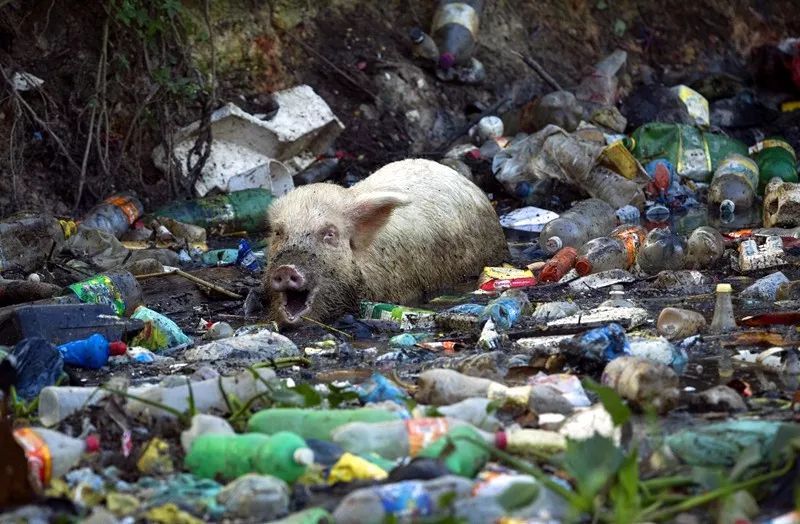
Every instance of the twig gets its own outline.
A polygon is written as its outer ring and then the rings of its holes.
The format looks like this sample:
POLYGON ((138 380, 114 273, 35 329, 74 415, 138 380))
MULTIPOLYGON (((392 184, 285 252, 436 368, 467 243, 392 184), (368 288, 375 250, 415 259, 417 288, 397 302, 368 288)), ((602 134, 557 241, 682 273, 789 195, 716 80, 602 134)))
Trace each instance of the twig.
POLYGON ((307 51, 322 61, 351 84, 353 86, 368 95, 374 100, 378 100, 378 95, 369 90, 361 83, 357 81, 350 75, 317 51, 312 47, 288 32, 284 34, 297 43, 307 51))
POLYGON ((308 321, 318 325, 323 328, 327 330, 333 331, 351 339, 353 338, 353 336, 345 332, 339 330, 321 322, 306 316, 302 316, 301 318, 308 321))
POLYGON ((295 365, 301 365, 305 367, 309 367, 313 364, 308 358, 297 356, 299 357, 285 357, 273 359, 268 362, 256 363, 251 367, 255 369, 266 368, 271 368, 278 369, 295 365))
POLYGON ((534 59, 526 56, 519 52, 512 50, 511 53, 519 57, 528 66, 538 74, 553 88, 558 91, 562 91, 564 90, 552 76, 534 59))
POLYGON ((158 273, 152 273, 135 276, 137 280, 144 280, 150 278, 167 276, 168 275, 177 275, 201 285, 209 289, 234 299, 241 300, 245 299, 242 296, 210 282, 185 272, 179 269, 172 270, 158 273))

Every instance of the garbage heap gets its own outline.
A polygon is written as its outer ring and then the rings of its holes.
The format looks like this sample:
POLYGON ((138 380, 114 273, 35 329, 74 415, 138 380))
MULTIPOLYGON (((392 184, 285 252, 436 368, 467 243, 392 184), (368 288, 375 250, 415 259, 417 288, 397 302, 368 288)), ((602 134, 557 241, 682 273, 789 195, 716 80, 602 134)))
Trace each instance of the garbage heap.
MULTIPOLYGON (((521 112, 531 131, 506 136, 503 115, 485 115, 441 161, 494 193, 513 256, 508 265, 485 268, 477 283, 421 305, 361 301, 360 310, 335 322, 282 333, 265 320, 257 283, 266 259, 263 225, 272 200, 297 185, 333 177, 341 156, 326 153, 341 126, 327 113, 293 135, 274 132, 283 117, 265 122, 228 105, 214 115, 215 157, 195 188, 201 198, 147 213, 135 194, 113 194, 79 220, 33 213, 0 221, 0 320, 3 463, 0 500, 10 519, 46 520, 64 514, 94 522, 434 522, 695 521, 746 522, 798 522, 792 495, 796 480, 798 362, 800 201, 795 150, 783 137, 770 135, 750 145, 715 130, 705 97, 683 84, 659 90, 667 119, 643 122, 628 133, 630 120, 617 107, 616 75, 626 56, 619 50, 600 62, 573 92, 559 90, 536 99, 521 112), (277 138, 253 143, 246 135, 277 138)), ((466 37, 441 55, 418 33, 413 34, 438 62, 442 80, 461 81, 484 66, 458 54, 475 42, 466 37)), ((317 98, 305 86, 283 96, 279 112, 317 98)), ((173 154, 184 152, 196 127, 188 126, 173 154)))

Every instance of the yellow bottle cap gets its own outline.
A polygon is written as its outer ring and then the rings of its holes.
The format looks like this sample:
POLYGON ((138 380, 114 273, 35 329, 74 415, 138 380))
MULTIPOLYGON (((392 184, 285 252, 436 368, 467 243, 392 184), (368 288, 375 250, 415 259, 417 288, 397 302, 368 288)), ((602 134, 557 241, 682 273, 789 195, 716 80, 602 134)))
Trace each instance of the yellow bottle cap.
POLYGON ((724 283, 722 284, 718 284, 716 287, 716 292, 719 293, 730 293, 732 292, 732 288, 730 284, 724 283))

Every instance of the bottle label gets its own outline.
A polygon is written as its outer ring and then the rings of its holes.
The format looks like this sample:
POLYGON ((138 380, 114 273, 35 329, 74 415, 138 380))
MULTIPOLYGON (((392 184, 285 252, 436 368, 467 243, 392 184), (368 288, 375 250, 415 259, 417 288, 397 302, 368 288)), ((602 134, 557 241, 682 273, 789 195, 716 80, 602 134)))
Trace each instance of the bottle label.
POLYGON ((452 24, 460 25, 468 29, 475 39, 477 35, 479 27, 479 16, 475 9, 471 6, 465 3, 451 3, 443 6, 437 10, 434 16, 432 27, 432 33, 434 33, 445 25, 452 24))
POLYGON ((128 220, 129 225, 133 225, 140 216, 139 210, 133 201, 128 197, 117 195, 105 199, 105 203, 115 206, 125 214, 128 220))
POLYGON ((529 402, 532 387, 528 386, 508 387, 498 383, 491 383, 487 391, 487 398, 490 400, 498 400, 511 405, 521 407, 527 407, 529 402))
POLYGON ((386 515, 384 520, 392 520, 396 522, 413 522, 422 517, 427 517, 434 514, 435 504, 421 482, 412 480, 387 485, 377 488, 376 492, 381 501, 386 515))
POLYGON ((52 456, 49 448, 41 437, 34 431, 30 428, 21 428, 14 430, 14 437, 23 449, 28 461, 30 475, 34 481, 38 483, 40 488, 49 484, 52 471, 52 456))
POLYGON ((751 155, 758 152, 768 148, 779 147, 787 151, 791 154, 794 159, 796 159, 796 154, 794 150, 791 145, 786 142, 782 140, 774 139, 766 139, 749 148, 748 153, 751 155))
POLYGON ((89 279, 71 285, 67 287, 72 290, 82 302, 92 304, 108 304, 113 307, 117 315, 122 316, 125 312, 125 304, 120 292, 109 277, 105 275, 97 275, 89 279))
POLYGON ((412 457, 417 455, 420 451, 445 434, 449 430, 447 420, 443 418, 424 418, 420 419, 410 419, 405 421, 409 445, 409 453, 412 457))

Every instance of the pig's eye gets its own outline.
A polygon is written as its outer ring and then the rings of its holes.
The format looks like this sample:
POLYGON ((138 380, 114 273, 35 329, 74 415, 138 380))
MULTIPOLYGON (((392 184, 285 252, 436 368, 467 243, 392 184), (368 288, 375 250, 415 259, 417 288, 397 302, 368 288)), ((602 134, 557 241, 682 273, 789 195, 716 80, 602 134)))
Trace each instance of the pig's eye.
POLYGON ((338 236, 339 238, 337 227, 330 225, 325 227, 319 231, 319 236, 321 241, 329 245, 334 246, 338 245, 338 236))

